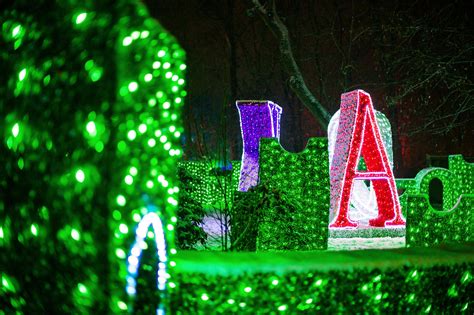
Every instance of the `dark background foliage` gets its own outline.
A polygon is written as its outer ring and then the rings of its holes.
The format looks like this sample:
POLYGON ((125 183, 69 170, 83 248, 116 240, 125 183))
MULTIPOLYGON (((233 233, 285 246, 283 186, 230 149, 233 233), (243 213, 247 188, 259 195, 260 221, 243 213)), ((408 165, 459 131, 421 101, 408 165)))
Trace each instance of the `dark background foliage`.
MULTIPOLYGON (((376 108, 386 114, 393 126, 396 177, 412 177, 426 165, 426 154, 444 156, 455 153, 474 156, 473 130, 474 88, 473 80, 474 42, 473 22, 469 15, 474 8, 470 1, 335 1, 294 1, 277 1, 277 11, 289 30, 296 60, 310 89, 331 114, 338 110, 341 92, 361 88, 371 93, 376 108)), ((324 136, 325 132, 288 87, 288 78, 281 65, 277 42, 253 8, 251 1, 186 0, 164 1, 146 0, 151 14, 161 21, 177 38, 187 52, 189 68, 188 83, 189 93, 185 109, 186 125, 186 158, 200 158, 203 138, 210 152, 219 151, 222 133, 226 134, 230 159, 240 159, 241 143, 237 112, 234 105, 235 99, 271 99, 283 107, 281 143, 288 151, 299 151, 304 148, 309 137, 324 136), (223 128, 223 111, 226 124, 223 128)))

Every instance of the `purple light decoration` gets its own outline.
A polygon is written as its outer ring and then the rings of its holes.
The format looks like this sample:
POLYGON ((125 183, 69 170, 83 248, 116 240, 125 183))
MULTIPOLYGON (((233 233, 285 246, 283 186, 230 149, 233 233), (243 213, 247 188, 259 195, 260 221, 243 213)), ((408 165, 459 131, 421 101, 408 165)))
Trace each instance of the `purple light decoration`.
POLYGON ((241 129, 243 142, 243 150, 238 191, 247 191, 252 187, 258 184, 259 176, 259 142, 260 138, 267 138, 274 137, 280 140, 280 120, 282 109, 280 106, 270 101, 237 101, 236 104, 239 112, 241 129))

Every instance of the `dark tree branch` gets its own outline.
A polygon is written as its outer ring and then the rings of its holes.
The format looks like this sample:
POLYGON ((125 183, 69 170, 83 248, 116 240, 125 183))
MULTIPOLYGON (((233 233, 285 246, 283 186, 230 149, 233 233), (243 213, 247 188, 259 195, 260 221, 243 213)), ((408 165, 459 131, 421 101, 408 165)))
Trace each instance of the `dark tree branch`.
POLYGON ((301 101, 310 111, 326 131, 331 117, 329 113, 326 109, 315 97, 307 87, 302 74, 294 58, 287 28, 278 15, 276 9, 275 1, 270 1, 271 9, 269 10, 257 0, 251 0, 256 10, 267 26, 272 32, 279 42, 279 49, 284 67, 289 77, 289 85, 301 101))

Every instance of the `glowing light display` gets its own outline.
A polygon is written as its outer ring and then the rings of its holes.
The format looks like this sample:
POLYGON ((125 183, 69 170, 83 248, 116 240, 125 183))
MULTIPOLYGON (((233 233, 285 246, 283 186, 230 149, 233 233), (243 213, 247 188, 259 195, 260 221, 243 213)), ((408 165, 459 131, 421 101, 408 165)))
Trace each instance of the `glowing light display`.
POLYGON ((468 242, 473 240, 474 230, 474 217, 472 213, 474 206, 474 164, 466 162, 461 155, 451 155, 449 159, 449 169, 432 167, 421 170, 414 179, 410 180, 405 179, 400 181, 410 181, 405 191, 400 197, 403 206, 407 211, 406 243, 408 247, 419 246, 431 246, 446 242, 468 242), (443 188, 441 205, 431 205, 430 200, 430 183, 436 179, 440 181, 443 188))
POLYGON ((370 95, 362 90, 357 90, 342 94, 341 101, 340 119, 337 134, 335 151, 330 170, 331 192, 331 212, 335 214, 329 227, 338 228, 352 228, 359 225, 349 218, 349 206, 354 180, 372 180, 378 207, 378 217, 369 220, 369 226, 378 227, 404 225, 405 221, 402 216, 394 179, 386 150, 382 141, 380 130, 376 120, 375 114, 370 95), (368 171, 362 172, 357 169, 361 155, 364 159, 368 171))
POLYGON ((226 202, 229 203, 233 198, 233 193, 238 190, 239 176, 239 171, 241 167, 241 161, 230 161, 232 170, 232 174, 226 185, 222 185, 219 181, 219 178, 214 171, 216 166, 218 165, 218 161, 180 161, 178 164, 178 175, 180 170, 188 172, 193 179, 187 183, 190 187, 192 199, 207 207, 211 207, 216 204, 220 207, 223 207, 226 202))
MULTIPOLYGON (((129 310, 132 306, 126 303, 127 297, 122 288, 129 272, 123 259, 117 259, 117 250, 127 251, 133 241, 133 228, 147 213, 160 211, 160 217, 166 227, 165 231, 170 252, 174 249, 174 232, 167 227, 173 228, 178 196, 178 187, 176 177, 176 165, 182 154, 180 139, 183 129, 180 121, 183 98, 187 95, 184 90, 185 76, 185 53, 174 38, 158 23, 149 17, 148 13, 143 6, 137 6, 135 10, 139 16, 137 19, 119 19, 117 27, 117 43, 116 47, 117 61, 117 80, 116 113, 119 124, 114 136, 116 143, 114 154, 121 167, 116 167, 112 176, 115 184, 109 188, 112 219, 110 225, 113 236, 110 243, 111 271, 110 279, 112 283, 110 307, 114 314, 129 310)), ((135 311, 140 312, 144 305, 135 305, 135 311)), ((139 301, 141 294, 147 295, 149 293, 140 291, 136 294, 139 301)))
MULTIPOLYGON (((35 10, 29 10, 25 1, 15 1, 6 5, 0 13, 0 29, 2 76, 0 116, 2 123, 2 176, 3 181, 2 192, 9 199, 0 198, 1 249, 13 257, 0 262, 2 270, 7 270, 18 292, 12 299, 0 296, 1 311, 11 314, 119 314, 128 312, 127 294, 124 289, 127 277, 127 252, 134 240, 133 229, 146 213, 160 211, 164 222, 168 248, 173 251, 173 219, 177 204, 176 164, 182 155, 180 136, 183 132, 181 110, 185 103, 185 53, 176 40, 155 20, 151 18, 142 2, 135 0, 119 0, 110 5, 102 1, 84 2, 35 2, 35 10), (25 250, 19 251, 16 244, 23 244, 25 250), (36 288, 41 288, 41 294, 31 293, 36 288)), ((150 264, 147 256, 142 258, 141 267, 150 264)), ((137 300, 149 294, 139 289, 137 300)), ((145 272, 138 276, 141 283, 145 272)))
MULTIPOLYGON (((159 260, 157 268, 157 286, 158 290, 163 291, 166 289, 166 283, 169 276, 167 272, 167 267, 168 259, 167 254, 166 241, 162 221, 156 213, 152 212, 145 215, 141 220, 136 230, 136 237, 127 260, 128 266, 127 285, 126 290, 129 296, 133 297, 136 293, 136 281, 142 250, 146 248, 146 244, 145 241, 149 227, 152 226, 155 238, 155 241, 157 249, 158 260, 159 260)), ((161 304, 157 313, 164 311, 164 306, 161 304)))
POLYGON ((243 142, 243 152, 238 191, 246 191, 258 183, 259 161, 259 142, 260 138, 268 138, 272 137, 280 139, 280 120, 282 109, 280 106, 270 101, 237 101, 236 104, 239 112, 241 129, 243 142))
MULTIPOLYGON (((260 140, 260 174, 261 182, 268 187, 270 191, 280 191, 282 199, 286 200, 290 204, 297 206, 296 211, 290 211, 291 208, 281 206, 282 200, 272 206, 268 205, 261 215, 258 231, 257 250, 305 250, 326 249, 328 237, 328 217, 327 213, 329 206, 329 175, 327 142, 326 138, 310 138, 305 149, 297 154, 285 150, 275 138, 260 140)), ((247 228, 249 218, 245 216, 243 225, 247 228)))
MULTIPOLYGON (((352 193, 350 201, 350 217, 362 224, 367 225, 370 218, 376 217, 378 213, 376 197, 372 182, 371 180, 369 188, 362 180, 358 180, 353 183, 352 193)), ((383 143, 387 153, 391 168, 393 169, 393 167, 392 133, 390 123, 386 116, 382 113, 375 110, 375 115, 377 123, 379 127, 383 143)), ((328 127, 328 139, 329 163, 331 164, 334 153, 338 128, 340 119, 340 109, 332 117, 328 127)), ((330 220, 332 220, 334 216, 334 212, 330 212, 330 220)))
POLYGON ((310 251, 302 252, 292 251, 249 253, 219 253, 219 255, 202 252, 180 253, 176 260, 179 267, 173 280, 176 285, 171 296, 171 305, 178 315, 186 304, 186 312, 190 314, 275 314, 363 313, 368 312, 382 314, 415 313, 472 313, 472 292, 474 285, 474 279, 471 265, 472 253, 472 246, 457 245, 444 248, 406 248, 387 251, 375 250, 367 250, 354 255, 350 252, 310 251))

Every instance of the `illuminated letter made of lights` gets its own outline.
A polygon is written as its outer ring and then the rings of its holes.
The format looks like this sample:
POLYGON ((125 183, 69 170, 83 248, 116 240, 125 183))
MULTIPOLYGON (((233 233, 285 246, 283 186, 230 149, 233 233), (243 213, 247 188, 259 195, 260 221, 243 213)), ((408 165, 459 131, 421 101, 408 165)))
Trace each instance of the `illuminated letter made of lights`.
MULTIPOLYGON (((126 290, 129 296, 132 297, 136 295, 136 281, 138 273, 138 269, 140 264, 140 258, 142 251, 145 247, 145 241, 150 224, 153 228, 158 256, 157 286, 158 290, 163 291, 165 290, 168 276, 166 267, 168 259, 167 256, 165 236, 162 223, 160 218, 155 212, 150 212, 143 217, 141 221, 140 221, 136 230, 136 237, 127 261, 128 265, 127 285, 126 290)), ((157 312, 157 314, 165 313, 164 312, 161 305, 157 312)))
POLYGON ((259 160, 259 144, 260 138, 267 138, 274 137, 280 139, 280 120, 282 108, 270 101, 237 101, 236 103, 239 113, 241 130, 243 142, 243 151, 238 190, 241 191, 247 191, 252 187, 258 184, 259 160))
POLYGON ((341 95, 340 117, 334 154, 330 170, 331 194, 331 213, 335 214, 329 227, 336 228, 353 228, 359 226, 349 218, 349 211, 350 201, 354 180, 368 180, 372 181, 376 197, 378 209, 378 216, 368 221, 370 226, 379 227, 404 225, 405 221, 402 215, 394 178, 390 165, 386 150, 383 143, 371 99, 369 94, 361 90, 355 90, 341 95), (357 167, 361 154, 366 164, 367 171, 359 171, 357 167))
MULTIPOLYGON (((352 220, 358 221, 358 223, 366 225, 370 219, 378 215, 377 202, 372 182, 371 180, 369 188, 363 180, 356 180, 353 184, 350 202, 350 216, 352 220)), ((392 135, 390 123, 384 114, 376 110, 375 111, 375 115, 384 146, 389 159, 391 169, 393 170, 393 160, 392 139, 392 135)), ((336 145, 337 134, 340 118, 340 110, 338 110, 332 117, 328 126, 328 140, 329 166, 331 165, 336 145)), ((331 221, 334 217, 335 213, 331 211, 329 220, 331 221)), ((361 166, 360 161, 358 166, 361 166)))

